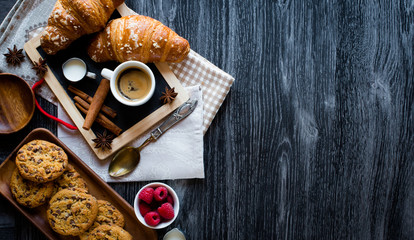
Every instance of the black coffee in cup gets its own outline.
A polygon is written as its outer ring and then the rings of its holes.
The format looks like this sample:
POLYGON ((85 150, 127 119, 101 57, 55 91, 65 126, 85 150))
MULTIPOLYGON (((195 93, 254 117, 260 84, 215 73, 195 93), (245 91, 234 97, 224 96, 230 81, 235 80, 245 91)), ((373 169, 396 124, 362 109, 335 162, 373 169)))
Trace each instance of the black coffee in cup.
POLYGON ((147 73, 138 68, 131 67, 124 70, 119 76, 116 83, 118 93, 122 95, 125 99, 129 101, 133 101, 140 100, 146 97, 150 92, 152 83, 150 78, 147 73))

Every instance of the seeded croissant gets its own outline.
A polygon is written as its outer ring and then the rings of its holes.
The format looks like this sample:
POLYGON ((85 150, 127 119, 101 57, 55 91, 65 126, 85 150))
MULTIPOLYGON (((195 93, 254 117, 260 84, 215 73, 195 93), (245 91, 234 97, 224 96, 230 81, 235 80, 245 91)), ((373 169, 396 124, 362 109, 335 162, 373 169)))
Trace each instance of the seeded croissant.
POLYGON ((175 32, 158 21, 150 17, 139 15, 132 15, 113 20, 108 24, 106 28, 95 36, 88 48, 88 53, 92 60, 96 62, 104 62, 114 60, 120 62, 124 62, 130 60, 137 60, 145 63, 152 62, 180 62, 188 55, 190 48, 188 41, 181 37, 175 32))
POLYGON ((55 5, 48 19, 48 25, 42 33, 40 41, 43 49, 47 54, 54 55, 59 51, 66 48, 75 40, 84 35, 100 31, 106 26, 107 22, 114 11, 125 0, 58 0, 55 5))

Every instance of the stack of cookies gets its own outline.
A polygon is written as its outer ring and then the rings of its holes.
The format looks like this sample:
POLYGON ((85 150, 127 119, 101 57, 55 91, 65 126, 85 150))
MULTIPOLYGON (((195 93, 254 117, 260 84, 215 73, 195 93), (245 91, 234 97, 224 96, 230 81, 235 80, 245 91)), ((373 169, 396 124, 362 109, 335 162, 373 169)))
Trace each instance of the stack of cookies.
POLYGON ((13 173, 10 182, 11 192, 19 204, 31 208, 37 207, 47 202, 55 191, 54 188, 55 187, 54 180, 60 177, 65 171, 68 165, 68 158, 63 149, 55 145, 55 144, 39 140, 34 140, 23 146, 17 153, 16 160, 15 162, 17 167, 13 173))
POLYGON ((53 230, 58 233, 65 236, 78 236, 81 240, 92 239, 132 239, 131 235, 123 229, 125 223, 122 213, 109 202, 104 200, 98 200, 90 194, 85 181, 72 165, 69 164, 67 155, 62 148, 52 143, 42 140, 33 140, 25 145, 17 152, 16 161, 16 168, 12 174, 10 182, 10 188, 13 196, 20 205, 30 208, 34 208, 43 205, 49 201, 47 209, 47 217, 50 225, 53 230))

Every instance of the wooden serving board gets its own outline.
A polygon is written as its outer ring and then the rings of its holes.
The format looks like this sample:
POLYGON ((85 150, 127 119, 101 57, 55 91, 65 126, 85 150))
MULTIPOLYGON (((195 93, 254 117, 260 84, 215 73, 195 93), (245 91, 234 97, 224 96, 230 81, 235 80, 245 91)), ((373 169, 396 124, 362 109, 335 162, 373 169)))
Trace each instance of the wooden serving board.
MULTIPOLYGON (((122 134, 116 137, 113 141, 111 150, 102 151, 101 149, 96 149, 92 139, 96 138, 96 133, 104 131, 99 125, 94 124, 91 130, 87 131, 82 128, 84 121, 84 116, 76 107, 72 99, 74 95, 66 90, 70 84, 92 96, 93 96, 102 78, 100 74, 102 68, 108 68, 113 70, 118 64, 114 62, 102 63, 95 63, 87 56, 86 49, 87 44, 91 36, 85 36, 77 40, 67 49, 60 51, 55 56, 50 56, 44 53, 40 46, 40 35, 27 42, 24 46, 26 53, 33 62, 38 62, 40 58, 47 60, 48 70, 44 77, 47 83, 65 110, 79 130, 88 144, 99 159, 105 159, 144 133, 150 130, 164 118, 174 111, 179 106, 189 99, 188 94, 166 63, 147 64, 153 70, 156 80, 156 89, 153 96, 148 103, 138 107, 130 107, 121 104, 109 93, 104 103, 117 111, 118 115, 115 119, 111 119, 117 125, 123 129, 122 134), (63 77, 61 66, 65 61, 72 57, 78 57, 82 59, 87 63, 88 71, 94 72, 97 76, 96 80, 86 78, 75 84, 71 83, 63 77), (170 88, 174 88, 178 94, 175 100, 170 104, 164 104, 159 99, 166 86, 170 88)), ((123 4, 117 8, 112 18, 123 16, 137 14, 123 4)))
POLYGON ((136 239, 157 240, 157 233, 153 230, 146 227, 139 222, 131 205, 127 202, 77 156, 55 136, 48 129, 39 128, 32 131, 16 148, 0 166, 0 193, 26 217, 45 234, 48 239, 67 239, 53 231, 48 222, 46 211, 48 207, 47 204, 32 209, 21 206, 13 197, 9 186, 11 174, 16 167, 15 160, 17 151, 25 144, 36 139, 49 141, 61 147, 67 154, 69 162, 79 173, 86 182, 90 193, 98 200, 106 200, 113 204, 124 216, 125 222, 125 229, 136 239))

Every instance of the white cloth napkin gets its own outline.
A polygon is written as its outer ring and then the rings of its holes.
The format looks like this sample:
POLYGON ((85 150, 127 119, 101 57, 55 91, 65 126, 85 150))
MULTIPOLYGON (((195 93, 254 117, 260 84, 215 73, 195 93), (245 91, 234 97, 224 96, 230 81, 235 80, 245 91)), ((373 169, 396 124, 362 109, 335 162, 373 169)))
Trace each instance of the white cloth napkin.
MULTIPOLYGON (((194 112, 180 122, 175 125, 166 132, 155 142, 151 143, 142 150, 141 155, 141 160, 137 168, 131 174, 118 178, 110 177, 107 172, 111 157, 102 161, 97 158, 78 131, 72 131, 62 126, 58 126, 58 135, 60 140, 66 145, 100 176, 107 182, 117 182, 144 181, 174 179, 204 178, 203 149, 203 104, 201 87, 197 85, 198 86, 186 87, 191 99, 198 99, 198 104, 194 112)), ((150 135, 150 131, 141 137, 132 142, 129 146, 139 147, 150 135)), ((63 108, 59 104, 58 117, 70 123, 70 119, 63 108)))

